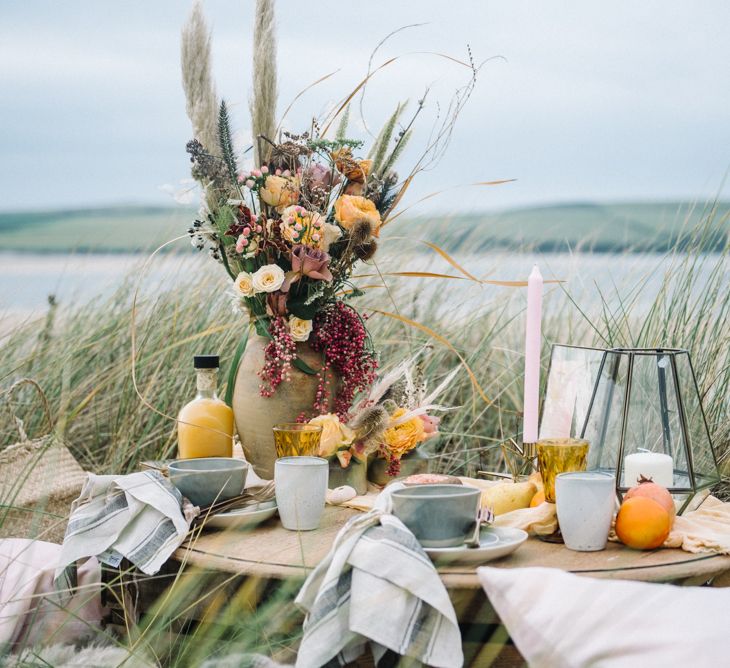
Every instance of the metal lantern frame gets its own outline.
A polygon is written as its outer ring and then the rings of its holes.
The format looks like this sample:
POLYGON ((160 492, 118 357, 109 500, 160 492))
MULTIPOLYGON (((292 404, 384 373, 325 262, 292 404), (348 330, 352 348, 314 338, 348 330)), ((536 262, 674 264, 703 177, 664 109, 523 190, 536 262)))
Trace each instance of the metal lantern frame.
POLYGON ((617 451, 615 469, 617 494, 620 500, 630 487, 621 485, 626 451, 627 430, 634 378, 634 371, 637 358, 648 356, 668 359, 672 370, 657 365, 660 414, 664 450, 669 451, 671 445, 672 433, 668 400, 669 393, 673 393, 676 404, 677 434, 681 433, 681 446, 687 471, 675 469, 675 483, 678 477, 687 478, 688 486, 672 486, 667 490, 674 495, 687 495, 678 511, 681 515, 695 499, 694 508, 707 496, 701 496, 697 504, 697 494, 720 482, 718 464, 690 355, 687 350, 676 348, 617 348, 603 349, 555 344, 552 348, 548 378, 552 367, 556 347, 602 354, 588 406, 579 434, 579 438, 585 438, 591 419, 595 419, 596 402, 602 383, 606 382, 606 371, 610 376, 607 399, 598 423, 598 438, 590 445, 603 453, 619 368, 622 359, 626 362, 624 395, 620 404, 618 447, 612 446, 610 450, 617 451), (687 404, 688 393, 694 393, 697 398, 696 410, 700 412, 703 435, 711 455, 711 472, 699 473, 696 468, 694 446, 698 454, 702 453, 700 446, 694 444, 687 414, 687 404), (685 373, 682 381, 677 364, 678 356, 685 356, 689 374, 685 373), (612 359, 614 364, 613 368, 607 368, 612 359))

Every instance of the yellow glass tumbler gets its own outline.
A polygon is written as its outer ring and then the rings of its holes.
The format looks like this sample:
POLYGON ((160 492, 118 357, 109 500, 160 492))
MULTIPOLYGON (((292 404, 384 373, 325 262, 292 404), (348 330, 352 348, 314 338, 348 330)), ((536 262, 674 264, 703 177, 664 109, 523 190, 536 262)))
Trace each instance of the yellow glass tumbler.
POLYGON ((555 504, 555 480, 557 475, 564 472, 585 471, 589 446, 588 441, 569 438, 561 438, 559 439, 541 439, 536 444, 538 467, 541 474, 544 487, 545 501, 555 504))
POLYGON ((318 456, 322 430, 322 426, 298 423, 281 423, 274 425, 273 430, 277 458, 296 456, 318 456))

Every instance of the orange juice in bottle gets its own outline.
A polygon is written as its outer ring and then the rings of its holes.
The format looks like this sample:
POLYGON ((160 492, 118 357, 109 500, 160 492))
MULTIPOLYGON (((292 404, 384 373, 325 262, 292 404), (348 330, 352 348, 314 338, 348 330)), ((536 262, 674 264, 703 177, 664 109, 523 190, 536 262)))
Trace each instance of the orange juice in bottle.
POLYGON ((199 355, 194 357, 194 367, 196 371, 197 393, 196 397, 182 408, 178 416, 178 435, 179 457, 183 459, 205 457, 232 457, 234 420, 232 409, 216 395, 219 357, 215 355, 199 355))

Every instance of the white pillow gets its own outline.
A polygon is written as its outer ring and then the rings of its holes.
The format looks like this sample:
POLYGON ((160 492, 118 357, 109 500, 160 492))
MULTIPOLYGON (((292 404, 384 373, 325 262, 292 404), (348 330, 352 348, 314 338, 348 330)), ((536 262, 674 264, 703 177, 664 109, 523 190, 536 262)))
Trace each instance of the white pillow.
POLYGON ((602 580, 573 575, 557 569, 541 568, 502 569, 483 567, 477 570, 480 581, 492 605, 506 627, 515 644, 532 668, 633 668, 665 668, 673 666, 716 667, 730 665, 730 590, 643 583, 618 580, 602 580))

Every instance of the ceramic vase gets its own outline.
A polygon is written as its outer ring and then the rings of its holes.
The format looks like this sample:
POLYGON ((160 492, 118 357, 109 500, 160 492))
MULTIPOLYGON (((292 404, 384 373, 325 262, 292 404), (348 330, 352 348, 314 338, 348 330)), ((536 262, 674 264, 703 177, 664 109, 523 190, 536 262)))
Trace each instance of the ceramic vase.
MULTIPOLYGON (((276 454, 272 429, 275 424, 285 422, 295 422, 302 413, 311 415, 319 380, 318 376, 304 373, 295 367, 291 368, 291 380, 282 382, 271 397, 263 397, 260 393, 261 380, 258 374, 264 366, 264 352, 268 340, 255 334, 249 340, 238 369, 232 401, 236 429, 242 445, 245 457, 259 477, 269 480, 273 479, 276 454)), ((317 372, 322 364, 321 354, 314 352, 308 343, 297 343, 297 357, 317 372)), ((332 376, 330 385, 333 393, 337 387, 336 377, 332 376)))

